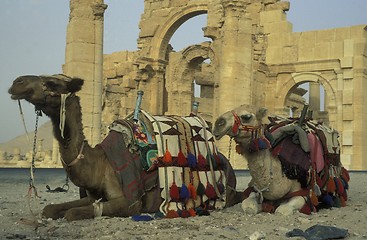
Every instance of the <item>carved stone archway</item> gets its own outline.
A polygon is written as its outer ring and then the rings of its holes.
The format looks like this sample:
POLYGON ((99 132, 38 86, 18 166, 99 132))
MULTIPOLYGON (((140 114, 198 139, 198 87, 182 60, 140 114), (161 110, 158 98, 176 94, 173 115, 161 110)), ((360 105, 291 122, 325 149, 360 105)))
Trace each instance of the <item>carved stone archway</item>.
POLYGON ((204 91, 211 91, 214 93, 214 70, 217 61, 214 52, 211 48, 211 42, 203 42, 205 43, 190 46, 179 52, 172 52, 169 57, 170 61, 167 67, 166 76, 166 84, 168 108, 166 114, 181 114, 186 112, 186 114, 190 113, 192 107, 192 103, 196 101, 200 103, 200 113, 205 116, 211 122, 213 109, 213 96, 203 94, 198 98, 195 99, 194 95, 193 82, 195 80, 197 84, 201 86, 204 91), (205 63, 204 60, 210 60, 210 63, 205 63))

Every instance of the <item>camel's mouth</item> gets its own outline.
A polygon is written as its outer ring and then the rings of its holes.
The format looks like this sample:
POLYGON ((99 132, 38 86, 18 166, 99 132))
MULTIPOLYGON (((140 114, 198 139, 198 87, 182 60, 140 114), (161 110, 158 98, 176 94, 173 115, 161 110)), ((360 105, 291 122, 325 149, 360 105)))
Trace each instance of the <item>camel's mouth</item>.
POLYGON ((219 131, 218 129, 214 129, 212 133, 215 139, 218 140, 219 140, 226 135, 230 135, 230 128, 226 128, 228 129, 222 129, 219 131))
POLYGON ((8 92, 10 95, 11 93, 11 99, 16 100, 26 99, 30 97, 32 95, 32 91, 31 90, 20 93, 15 93, 13 89, 11 87, 8 92))

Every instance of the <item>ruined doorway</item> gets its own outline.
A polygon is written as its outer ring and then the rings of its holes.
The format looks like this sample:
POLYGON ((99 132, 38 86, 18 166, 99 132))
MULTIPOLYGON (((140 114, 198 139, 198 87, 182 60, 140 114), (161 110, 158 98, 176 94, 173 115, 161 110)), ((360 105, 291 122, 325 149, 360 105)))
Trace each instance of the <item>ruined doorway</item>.
POLYGON ((325 101, 327 98, 327 94, 323 85, 318 82, 304 81, 296 84, 289 90, 286 96, 285 103, 285 107, 289 108, 289 113, 290 117, 299 117, 302 110, 305 104, 309 105, 308 112, 309 110, 309 115, 312 119, 329 124, 329 118, 327 110, 327 101, 325 101))

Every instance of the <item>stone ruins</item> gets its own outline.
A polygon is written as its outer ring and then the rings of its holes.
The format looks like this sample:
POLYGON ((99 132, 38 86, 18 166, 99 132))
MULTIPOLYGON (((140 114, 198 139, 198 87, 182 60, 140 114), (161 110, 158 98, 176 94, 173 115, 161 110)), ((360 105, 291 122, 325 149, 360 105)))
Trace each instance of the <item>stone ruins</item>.
MULTIPOLYGON (((325 121, 340 132, 342 148, 342 162, 346 168, 354 170, 367 170, 367 161, 363 158, 367 153, 367 99, 364 93, 367 92, 367 30, 366 25, 306 32, 292 32, 292 24, 287 19, 286 13, 290 8, 290 2, 271 0, 145 0, 145 8, 139 24, 140 32, 138 38, 136 51, 124 51, 103 55, 103 15, 108 9, 102 0, 70 0, 70 16, 67 30, 66 59, 63 69, 65 74, 85 79, 86 83, 80 95, 83 108, 83 122, 87 138, 92 145, 100 142, 106 132, 107 127, 113 120, 122 118, 134 111, 137 90, 144 90, 142 108, 153 114, 171 114, 186 115, 190 113, 193 101, 200 102, 199 112, 207 120, 212 122, 216 116, 241 104, 267 107, 272 114, 298 116, 303 107, 305 90, 299 85, 309 83, 309 103, 314 118, 325 121), (203 14, 207 15, 207 26, 203 29, 203 35, 211 41, 194 44, 178 52, 173 51, 169 43, 174 33, 187 20, 203 14), (194 81, 200 89, 200 97, 194 97, 194 81), (320 98, 324 98, 323 105, 320 109, 320 98)), ((231 161, 236 169, 246 168, 246 162, 232 150, 231 161)), ((222 152, 227 156, 229 145, 229 139, 218 143, 222 152)))

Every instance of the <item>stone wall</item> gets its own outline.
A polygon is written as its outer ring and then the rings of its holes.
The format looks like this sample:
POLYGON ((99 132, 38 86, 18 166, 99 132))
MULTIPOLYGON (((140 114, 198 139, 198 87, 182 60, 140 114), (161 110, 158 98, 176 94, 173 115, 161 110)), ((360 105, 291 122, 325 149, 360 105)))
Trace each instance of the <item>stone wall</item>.
MULTIPOLYGON (((82 94, 83 119, 87 114, 85 122, 87 139, 97 139, 107 133, 107 127, 114 119, 123 118, 132 113, 135 106, 136 92, 140 90, 144 91, 142 108, 153 114, 169 114, 186 115, 190 113, 193 101, 200 102, 199 111, 207 121, 213 122, 217 116, 242 104, 267 107, 270 113, 288 116, 291 111, 296 115, 300 112, 304 101, 305 90, 298 86, 307 82, 311 83, 311 105, 315 118, 326 121, 341 133, 342 161, 347 168, 355 170, 367 170, 367 162, 362 157, 367 154, 367 118, 367 97, 363 94, 367 91, 366 26, 359 26, 304 32, 294 32, 286 14, 290 6, 289 2, 274 0, 145 0, 145 8, 139 24, 140 31, 137 42, 137 50, 132 52, 123 51, 101 56, 103 13, 106 8, 102 0, 71 0, 70 22, 68 28, 65 74, 82 77, 88 80, 87 87, 82 94), (169 42, 175 31, 186 21, 201 14, 207 14, 207 25, 203 30, 203 35, 210 41, 189 46, 178 53, 173 51, 169 42), (321 97, 316 90, 321 84, 325 91, 325 109, 321 112, 317 103, 321 97), (201 96, 194 96, 194 82, 201 87, 201 96)), ((235 168, 246 168, 246 161, 229 148, 229 139, 225 139, 217 143, 225 156, 231 150, 231 161, 235 168)))
MULTIPOLYGON (((106 100, 104 111, 104 121, 110 121, 112 116, 116 118, 124 116, 132 111, 137 89, 144 90, 143 108, 155 114, 170 114, 187 115, 191 110, 192 101, 200 102, 199 112, 209 121, 213 121, 216 116, 241 104, 248 104, 267 107, 271 113, 288 116, 291 108, 295 115, 300 112, 304 100, 302 96, 305 92, 297 87, 302 83, 309 82, 324 86, 325 92, 325 110, 321 111, 317 104, 320 98, 317 91, 310 90, 311 96, 317 103, 311 103, 316 118, 328 122, 341 133, 342 153, 342 161, 349 169, 367 169, 367 163, 362 157, 366 148, 363 139, 367 133, 364 124, 366 98, 361 94, 365 91, 366 65, 366 33, 365 26, 360 26, 305 32, 292 32, 292 24, 287 19, 286 13, 289 9, 289 3, 276 0, 239 1, 191 1, 145 0, 145 7, 139 26, 141 30, 139 35, 137 51, 116 53, 104 57, 105 79, 107 83, 106 100), (203 35, 212 40, 191 46, 179 52, 172 52, 169 43, 170 38, 183 22, 200 14, 207 14, 207 25, 203 30, 203 35), (202 88, 202 96, 194 97, 193 80, 202 88), (115 101, 108 103, 114 91, 118 92, 115 96, 115 101)), ((232 154, 235 167, 240 168, 244 167, 243 160, 232 154)), ((228 150, 228 139, 218 143, 225 154, 228 150)))

